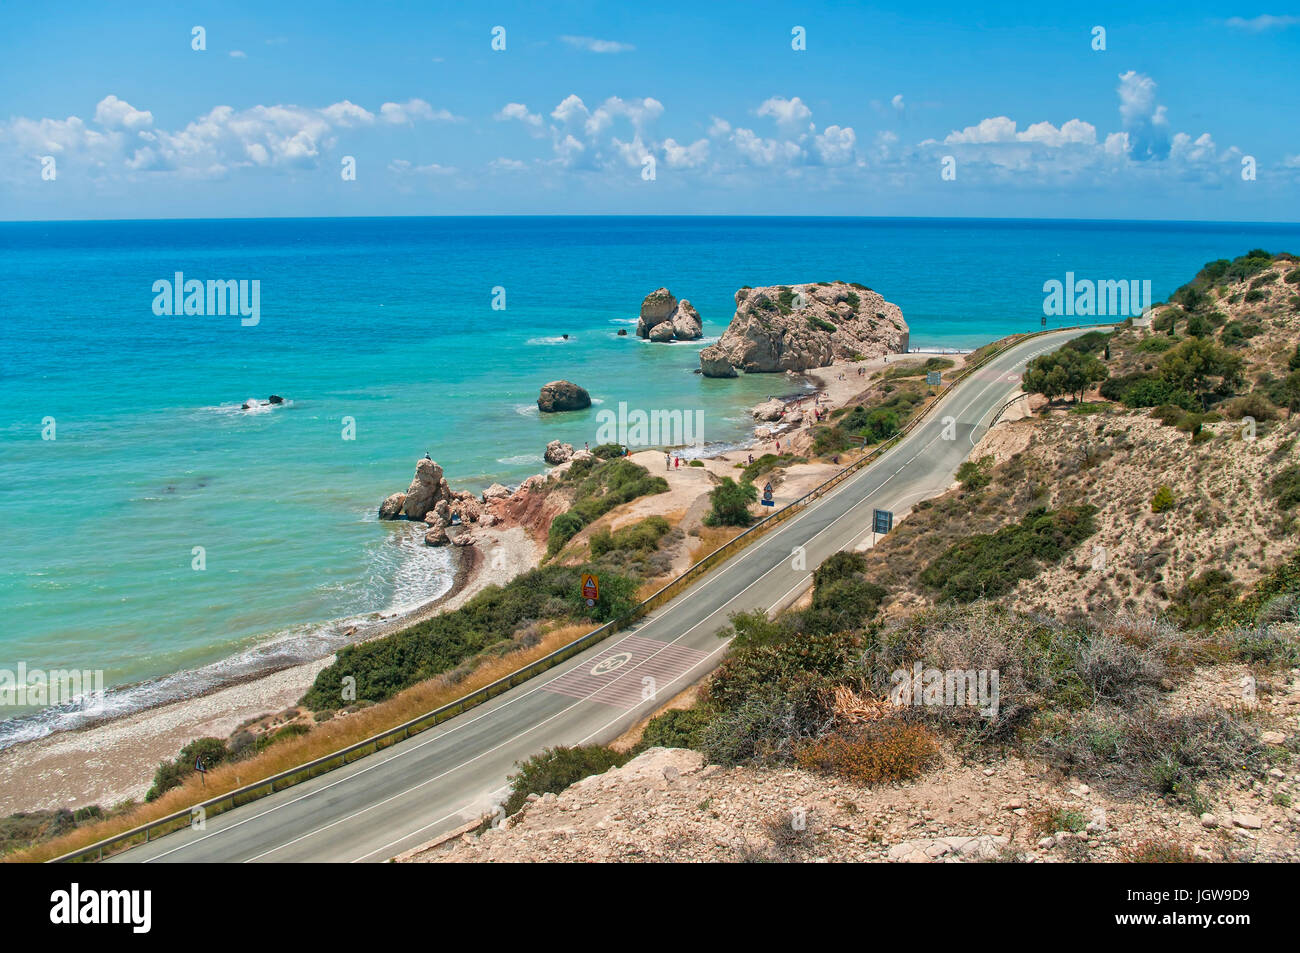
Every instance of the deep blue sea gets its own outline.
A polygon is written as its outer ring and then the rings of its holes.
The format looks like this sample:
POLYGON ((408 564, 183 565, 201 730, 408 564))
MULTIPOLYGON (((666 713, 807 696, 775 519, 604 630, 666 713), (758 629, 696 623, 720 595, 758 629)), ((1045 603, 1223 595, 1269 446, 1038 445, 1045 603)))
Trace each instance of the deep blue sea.
MULTIPOLYGON (((726 328, 737 287, 840 279, 865 283, 902 307, 916 346, 973 347, 1000 336, 1040 327, 1044 282, 1054 278, 1151 279, 1158 300, 1189 279, 1205 261, 1260 248, 1300 252, 1300 225, 795 218, 515 218, 511 217, 0 223, 0 667, 102 669, 110 686, 134 686, 113 696, 113 710, 127 710, 277 665, 327 653, 356 620, 428 601, 450 585, 450 555, 424 546, 414 526, 378 523, 375 508, 386 494, 406 488, 418 457, 429 451, 458 489, 516 482, 542 469, 546 441, 593 442, 599 407, 705 410, 709 441, 743 441, 752 426, 745 409, 778 389, 770 376, 708 381, 693 373, 700 344, 649 344, 633 333, 641 298, 660 285, 695 303, 705 321, 707 344, 726 328), (155 315, 153 284, 178 272, 196 279, 258 279, 261 320, 246 327, 237 316, 155 315), (590 411, 540 418, 534 405, 540 385, 558 377, 578 381, 599 403, 590 411), (240 402, 276 393, 288 402, 268 412, 242 412, 240 402), (207 568, 194 570, 195 547, 202 547, 207 568), (504 289, 505 310, 492 309, 497 288, 504 289), (350 418, 356 439, 342 439, 350 418)), ((77 721, 70 717, 0 722, 0 745, 77 721)))

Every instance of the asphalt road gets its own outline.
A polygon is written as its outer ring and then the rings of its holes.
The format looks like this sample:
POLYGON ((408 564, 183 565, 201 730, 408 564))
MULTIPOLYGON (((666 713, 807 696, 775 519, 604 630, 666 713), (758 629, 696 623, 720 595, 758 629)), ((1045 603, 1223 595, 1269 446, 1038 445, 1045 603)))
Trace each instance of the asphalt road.
MULTIPOLYGON (((1084 332, 1064 331, 1023 342, 973 374, 947 394, 925 422, 892 449, 803 511, 759 539, 663 609, 554 669, 442 725, 340 769, 210 819, 203 831, 189 828, 119 854, 108 862, 381 862, 483 814, 502 793, 513 764, 549 746, 607 742, 718 663, 726 646, 717 636, 732 612, 775 607, 792 600, 808 586, 811 570, 832 553, 870 540, 872 509, 889 509, 902 516, 915 502, 944 491, 997 410, 1015 388, 1027 361, 1084 332)), ((791 502, 776 495, 777 506, 791 502)))

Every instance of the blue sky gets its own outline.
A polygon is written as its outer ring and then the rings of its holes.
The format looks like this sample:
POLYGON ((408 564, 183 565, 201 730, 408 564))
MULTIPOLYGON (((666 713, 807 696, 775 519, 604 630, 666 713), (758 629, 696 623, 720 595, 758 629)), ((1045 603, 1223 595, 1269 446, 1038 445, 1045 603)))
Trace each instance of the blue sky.
POLYGON ((1198 2, 1073 5, 937 3, 332 3, 9 3, 0 13, 0 220, 430 214, 827 214, 1300 221, 1300 11, 1198 2), (492 50, 493 28, 505 29, 505 50, 492 50), (791 49, 794 28, 805 29, 806 49, 791 49), (192 49, 195 26, 203 27, 205 50, 192 49), (1095 50, 1094 27, 1105 29, 1105 50, 1095 50), (348 156, 355 160, 355 180, 341 175, 348 156), (1254 164, 1255 178, 1243 179, 1243 158, 1254 164))

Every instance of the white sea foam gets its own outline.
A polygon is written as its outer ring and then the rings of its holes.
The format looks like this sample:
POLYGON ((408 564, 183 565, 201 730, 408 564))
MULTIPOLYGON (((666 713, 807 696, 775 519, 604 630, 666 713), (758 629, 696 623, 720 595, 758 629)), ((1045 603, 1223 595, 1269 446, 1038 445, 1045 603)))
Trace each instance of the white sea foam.
POLYGON ((568 344, 576 341, 576 337, 571 335, 567 338, 560 336, 552 336, 533 338, 526 340, 527 345, 539 345, 548 346, 568 344))

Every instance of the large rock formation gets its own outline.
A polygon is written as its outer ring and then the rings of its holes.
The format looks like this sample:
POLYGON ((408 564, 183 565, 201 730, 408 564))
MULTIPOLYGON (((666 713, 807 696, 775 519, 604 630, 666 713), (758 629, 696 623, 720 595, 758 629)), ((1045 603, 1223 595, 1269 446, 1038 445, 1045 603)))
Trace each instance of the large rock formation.
POLYGON ((544 462, 553 465, 559 465, 568 462, 575 452, 572 444, 562 443, 557 439, 549 442, 544 452, 544 462))
POLYGON ((706 377, 734 377, 738 369, 750 373, 801 371, 827 366, 836 361, 866 359, 908 350, 909 331, 900 309, 863 285, 840 282, 754 288, 743 288, 735 294, 737 309, 729 327, 717 343, 700 351, 700 371, 706 377))
POLYGON ((697 310, 686 300, 679 301, 665 288, 660 288, 645 297, 642 304, 637 330, 638 336, 654 341, 665 342, 675 340, 696 340, 703 336, 702 322, 697 310))
POLYGON ((546 413, 584 409, 591 406, 590 395, 585 389, 569 381, 557 380, 546 384, 541 389, 537 403, 540 411, 546 413))
POLYGON ((452 494, 445 478, 441 467, 430 459, 426 458, 420 460, 417 465, 415 476, 406 493, 402 511, 408 519, 421 520, 440 502, 450 499, 452 494))

